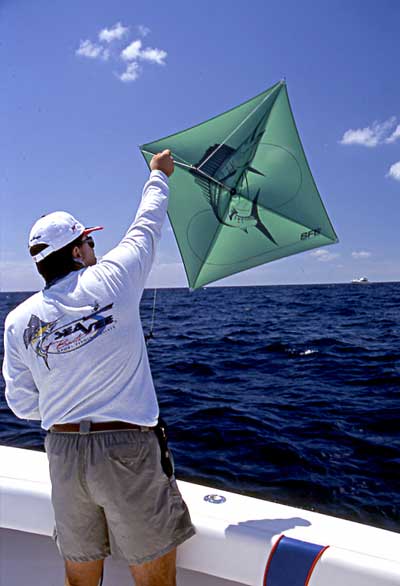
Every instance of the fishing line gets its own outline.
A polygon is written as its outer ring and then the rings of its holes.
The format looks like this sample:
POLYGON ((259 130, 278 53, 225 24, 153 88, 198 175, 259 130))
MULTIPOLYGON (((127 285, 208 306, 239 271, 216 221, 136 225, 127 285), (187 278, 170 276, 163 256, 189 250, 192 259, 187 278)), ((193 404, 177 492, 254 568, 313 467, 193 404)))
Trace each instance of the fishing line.
POLYGON ((156 298, 157 290, 155 287, 154 291, 153 304, 152 315, 150 333, 152 334, 154 327, 155 312, 156 304, 156 298))
POLYGON ((155 287, 154 291, 153 302, 152 313, 150 329, 149 333, 145 336, 146 345, 148 345, 149 341, 153 338, 154 338, 153 332, 154 328, 155 315, 156 303, 156 298, 157 290, 155 287))

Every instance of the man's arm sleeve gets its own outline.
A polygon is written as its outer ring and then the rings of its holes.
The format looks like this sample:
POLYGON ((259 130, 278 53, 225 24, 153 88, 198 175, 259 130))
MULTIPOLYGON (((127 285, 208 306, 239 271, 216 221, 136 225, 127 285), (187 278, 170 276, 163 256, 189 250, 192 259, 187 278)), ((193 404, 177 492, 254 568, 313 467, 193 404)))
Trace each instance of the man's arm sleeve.
POLYGON ((15 415, 20 418, 37 420, 41 419, 39 408, 39 394, 30 371, 22 361, 15 346, 14 334, 12 326, 7 327, 7 321, 6 323, 4 342, 4 351, 3 374, 6 383, 5 396, 8 405, 15 415))
POLYGON ((143 289, 154 260, 156 245, 161 235, 161 230, 167 211, 169 190, 168 185, 168 178, 162 171, 156 170, 151 172, 150 176, 144 187, 140 204, 134 221, 119 245, 105 255, 97 266, 106 276, 117 285, 119 280, 126 283, 126 276, 138 291, 143 289))

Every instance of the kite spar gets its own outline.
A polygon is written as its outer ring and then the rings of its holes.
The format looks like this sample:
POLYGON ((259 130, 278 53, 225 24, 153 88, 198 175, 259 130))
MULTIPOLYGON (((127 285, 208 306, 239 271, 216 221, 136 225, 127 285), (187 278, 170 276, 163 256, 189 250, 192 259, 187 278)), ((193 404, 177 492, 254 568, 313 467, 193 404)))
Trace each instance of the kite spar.
POLYGON ((169 148, 177 168, 170 179, 171 192, 168 213, 181 255, 190 287, 195 289, 235 273, 281 258, 337 242, 338 240, 314 181, 305 156, 290 106, 285 82, 279 82, 264 92, 231 110, 186 130, 142 146, 141 151, 149 165, 153 154, 169 148))

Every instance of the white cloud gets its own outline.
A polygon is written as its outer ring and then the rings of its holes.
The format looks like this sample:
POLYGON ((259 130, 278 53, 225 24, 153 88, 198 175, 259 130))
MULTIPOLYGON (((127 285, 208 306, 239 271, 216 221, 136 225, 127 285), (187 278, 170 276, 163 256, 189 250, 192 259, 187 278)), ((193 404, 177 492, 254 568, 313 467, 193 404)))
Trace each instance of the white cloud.
POLYGON ((394 143, 396 140, 400 138, 400 123, 395 129, 391 135, 384 141, 389 144, 391 143, 394 143))
POLYGON ((400 160, 392 165, 391 166, 386 176, 389 177, 390 177, 398 181, 400 181, 400 160))
POLYGON ((143 25, 138 25, 137 28, 140 35, 140 36, 145 37, 151 32, 149 28, 143 25))
POLYGON ((141 40, 135 40, 129 45, 121 52, 121 58, 126 61, 133 61, 139 58, 141 50, 142 43, 141 40))
POLYGON ((133 62, 127 64, 126 70, 120 75, 118 75, 119 79, 124 82, 130 82, 134 81, 139 77, 141 70, 137 62, 133 60, 133 62))
POLYGON ((167 52, 163 50, 149 47, 142 49, 142 41, 138 39, 134 41, 124 49, 121 53, 121 58, 126 61, 131 61, 142 60, 147 61, 161 65, 165 65, 165 59, 167 56, 167 52))
POLYGON ((310 256, 321 262, 329 262, 339 257, 339 254, 330 252, 324 249, 318 249, 310 253, 310 256))
POLYGON ((115 40, 118 40, 122 38, 126 35, 128 31, 128 27, 125 27, 119 22, 113 26, 109 29, 105 28, 101 30, 98 36, 100 41, 104 41, 105 42, 110 43, 115 40))
POLYGON ((103 49, 101 46, 91 42, 90 40, 80 41, 80 46, 76 51, 76 55, 84 56, 85 57, 94 59, 102 57, 103 53, 103 49))
POLYGON ((158 49, 154 48, 147 48, 139 53, 139 58, 148 61, 161 65, 165 65, 165 59, 168 53, 163 50, 158 49))
MULTIPOLYGON (((115 72, 116 77, 123 82, 131 82, 137 79, 145 66, 145 62, 160 65, 165 65, 165 60, 167 56, 167 52, 161 49, 143 46, 142 40, 137 38, 129 43, 121 50, 116 46, 111 44, 112 41, 119 40, 126 36, 130 27, 124 26, 119 22, 109 28, 104 28, 99 32, 98 38, 104 44, 94 43, 88 39, 80 42, 80 46, 76 51, 76 55, 83 56, 92 59, 101 59, 105 61, 112 59, 119 61, 125 62, 125 70, 121 73, 115 72)), ((143 25, 139 25, 135 27, 141 36, 144 37, 151 31, 143 25)))
POLYGON ((339 142, 344 145, 351 145, 355 144, 370 147, 375 147, 380 144, 387 142, 394 142, 400 135, 400 124, 393 133, 393 128, 396 122, 396 117, 392 117, 381 123, 375 121, 369 126, 359 129, 349 129, 344 133, 342 138, 339 142), (397 130, 399 134, 397 135, 397 130))
POLYGON ((355 259, 364 259, 369 258, 371 257, 371 253, 367 251, 355 251, 353 252, 352 253, 352 257, 355 259))
POLYGON ((366 146, 373 147, 377 145, 377 141, 372 130, 368 128, 353 130, 354 129, 347 130, 344 134, 340 143, 345 145, 354 144, 360 144, 366 146))

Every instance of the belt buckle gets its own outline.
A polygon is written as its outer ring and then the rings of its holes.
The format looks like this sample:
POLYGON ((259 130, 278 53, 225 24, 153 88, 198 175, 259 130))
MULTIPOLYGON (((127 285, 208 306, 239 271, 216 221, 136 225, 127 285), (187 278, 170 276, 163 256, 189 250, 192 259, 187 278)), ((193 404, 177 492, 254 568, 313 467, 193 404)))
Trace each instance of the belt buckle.
POLYGON ((84 420, 79 423, 79 434, 82 435, 86 435, 90 433, 91 427, 91 423, 93 423, 89 420, 84 420))

